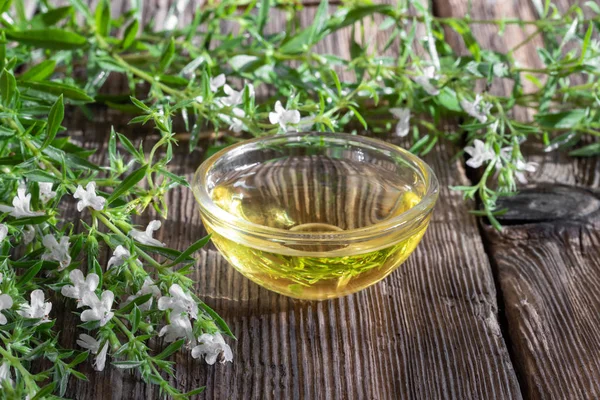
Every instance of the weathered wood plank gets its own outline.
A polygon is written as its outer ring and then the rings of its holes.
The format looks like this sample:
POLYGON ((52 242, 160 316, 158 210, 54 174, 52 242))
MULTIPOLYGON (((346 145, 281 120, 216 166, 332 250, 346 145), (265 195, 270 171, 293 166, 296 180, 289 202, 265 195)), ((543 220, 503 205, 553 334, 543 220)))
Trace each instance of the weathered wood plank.
MULTIPOLYGON (((538 146, 529 150, 528 158, 541 164, 525 190, 516 197, 505 199, 499 206, 510 211, 500 219, 506 225, 501 233, 484 224, 486 249, 491 257, 500 288, 514 362, 526 397, 571 399, 594 398, 600 396, 600 375, 598 366, 600 357, 600 340, 597 334, 600 327, 597 310, 600 306, 597 290, 600 280, 600 266, 598 259, 600 239, 598 181, 600 174, 600 161, 596 158, 574 159, 560 152, 545 153, 538 146)), ((507 15, 501 8, 507 3, 498 3, 497 7, 473 8, 471 15, 475 18, 494 18, 507 15)), ((523 65, 532 67, 542 65, 536 54, 534 41, 521 49, 523 65)), ((466 8, 461 1, 450 1, 447 7, 441 5, 439 10, 442 16, 464 15, 466 8)), ((535 12, 528 2, 524 2, 508 16, 535 19, 535 12)), ((494 28, 476 26, 474 35, 485 44, 494 41, 494 28)), ((510 36, 513 45, 526 37, 524 33, 517 32, 510 36)), ((570 1, 558 1, 560 9, 566 10, 570 1)), ((461 45, 455 37, 454 46, 459 49, 461 45)))

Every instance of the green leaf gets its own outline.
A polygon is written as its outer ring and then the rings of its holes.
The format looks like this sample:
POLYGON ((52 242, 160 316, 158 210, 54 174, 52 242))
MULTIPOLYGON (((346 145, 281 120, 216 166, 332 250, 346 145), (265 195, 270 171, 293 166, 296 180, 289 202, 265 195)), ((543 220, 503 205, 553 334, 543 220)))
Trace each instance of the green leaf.
POLYGON ((175 43, 174 38, 171 38, 168 44, 163 51, 163 52, 160 59, 159 66, 159 71, 166 71, 169 66, 173 60, 174 59, 175 49, 175 43))
POLYGON ((203 64, 206 60, 204 56, 199 56, 194 59, 190 62, 184 66, 180 73, 180 75, 185 76, 183 77, 190 75, 195 72, 198 67, 203 64))
POLYGON ((114 191, 107 200, 108 205, 125 193, 127 193, 131 187, 132 187, 142 180, 145 177, 149 167, 148 165, 144 165, 133 172, 126 178, 120 184, 114 191))
POLYGON ((589 46, 593 32, 593 24, 589 23, 582 45, 581 53, 579 58, 578 65, 582 64, 585 59, 586 54, 589 47, 589 46))
POLYGON ((362 125, 366 131, 368 128, 367 124, 365 120, 362 116, 358 111, 357 109, 351 106, 348 106, 348 107, 353 113, 362 125))
POLYGON ((69 363, 70 368, 80 364, 86 360, 90 354, 89 351, 85 351, 80 353, 69 363))
POLYGON ((481 51, 480 47, 472 33, 470 28, 468 24, 462 20, 456 19, 449 19, 447 22, 448 25, 460 35, 463 39, 467 48, 471 53, 477 62, 481 62, 481 51))
POLYGON ((47 399, 53 392, 56 386, 56 382, 52 382, 50 383, 39 390, 32 399, 33 400, 40 400, 47 399))
POLYGON ((189 188, 190 184, 187 182, 185 178, 177 175, 163 168, 159 168, 160 173, 166 176, 172 180, 173 181, 182 186, 189 188))
POLYGON ((46 138, 41 146, 40 150, 42 150, 48 146, 54 139, 60 127, 64 117, 64 110, 63 97, 61 94, 52 107, 48 116, 48 120, 46 132, 46 138))
POLYGON ((143 158, 142 156, 128 138, 123 135, 119 133, 116 134, 119 138, 119 140, 125 149, 137 159, 139 160, 143 158))
POLYGON ((0 69, 4 69, 6 62, 6 37, 4 31, 0 31, 0 69))
POLYGON ((95 19, 96 29, 98 33, 102 36, 108 36, 110 29, 110 6, 108 0, 100 0, 96 8, 95 15, 95 19))
POLYGON ((93 102, 93 98, 89 97, 84 91, 74 86, 61 83, 46 81, 41 82, 29 81, 19 81, 18 84, 21 87, 52 94, 58 96, 62 95, 66 98, 76 101, 87 102, 93 102))
POLYGON ((339 96, 342 96, 342 89, 340 81, 338 76, 334 69, 333 68, 329 70, 329 71, 333 79, 339 96))
POLYGON ((308 50, 310 41, 312 36, 312 28, 306 28, 295 35, 289 38, 279 49, 280 52, 286 54, 292 54, 304 52, 308 50))
POLYGON ((185 342, 185 339, 181 339, 172 343, 167 347, 159 354, 154 357, 155 359, 162 360, 167 358, 181 348, 185 342))
POLYGON ((33 267, 28 268, 26 272, 20 277, 17 283, 17 287, 24 288, 24 285, 33 279, 41 269, 44 262, 40 261, 36 263, 32 266, 33 267))
POLYGON ((328 18, 328 14, 329 0, 321 0, 314 17, 313 23, 310 28, 311 32, 309 39, 309 43, 313 44, 317 42, 322 35, 325 29, 328 18))
POLYGON ((198 395, 204 392, 205 391, 205 387, 201 387, 196 389, 195 389, 188 392, 183 395, 187 398, 189 398, 192 396, 198 395))
POLYGON ((386 4, 376 4, 378 5, 373 5, 353 7, 351 10, 344 14, 336 15, 328 21, 327 28, 335 31, 350 25, 368 16, 370 16, 376 13, 380 13, 394 17, 394 7, 386 4))
POLYGON ((600 15, 600 5, 598 5, 595 1, 591 1, 591 0, 590 1, 586 1, 584 4, 588 7, 592 9, 596 14, 600 15))
POLYGON ((574 150, 568 153, 572 156, 584 157, 597 156, 600 152, 600 143, 593 143, 574 150))
POLYGON ((110 363, 117 368, 122 369, 129 369, 136 368, 142 365, 142 361, 117 361, 110 363))
POLYGON ((2 103, 6 105, 10 105, 11 104, 16 92, 16 81, 14 76, 11 72, 4 69, 0 75, 0 91, 2 103))
POLYGON ((168 267, 172 267, 185 260, 189 258, 189 256, 203 247, 209 242, 211 236, 209 234, 203 238, 197 241, 189 247, 176 258, 173 262, 168 265, 168 267))
POLYGON ((87 44, 87 40, 84 36, 65 30, 52 28, 52 29, 33 30, 21 31, 5 31, 7 38, 23 44, 39 48, 58 50, 69 50, 81 48, 87 44))
POLYGON ((581 122, 587 114, 587 110, 583 109, 572 109, 572 110, 555 113, 550 113, 538 114, 534 117, 538 124, 543 127, 562 129, 572 128, 581 122))
POLYGON ((227 61, 231 66, 234 70, 239 71, 243 70, 249 65, 258 60, 258 57, 249 55, 237 55, 232 57, 227 61))
POLYGON ((32 26, 38 27, 40 25, 47 27, 54 25, 58 22, 67 17, 73 14, 73 6, 65 6, 52 9, 44 13, 41 13, 34 16, 31 21, 32 26))
POLYGON ((137 19, 135 19, 126 27, 121 45, 122 49, 126 50, 133 44, 137 36, 139 28, 139 23, 137 19))
POLYGON ((41 81, 46 79, 50 77, 53 73, 55 69, 56 63, 54 60, 45 60, 34 66, 22 74, 18 78, 19 80, 30 81, 41 81))
POLYGON ((60 164, 64 163, 71 168, 78 170, 88 170, 99 171, 102 169, 100 167, 90 162, 85 159, 74 154, 68 153, 60 149, 58 149, 50 145, 42 150, 42 152, 54 161, 60 164))
POLYGON ((55 183, 60 182, 59 178, 58 178, 51 174, 47 172, 40 169, 35 169, 28 171, 23 174, 27 179, 28 181, 37 182, 48 182, 55 183))
POLYGON ((131 332, 135 334, 139 326, 141 320, 142 314, 138 306, 136 305, 135 305, 130 315, 131 331, 131 332))
POLYGON ((211 308, 203 302, 199 302, 199 306, 209 315, 211 316, 219 328, 228 335, 233 338, 235 338, 232 331, 230 329, 224 320, 211 308))
POLYGON ((0 126, 0 140, 4 140, 15 135, 16 131, 7 127, 3 126, 0 126))
POLYGON ((137 297, 132 301, 128 303, 118 311, 122 312, 120 313, 126 313, 131 311, 136 306, 138 306, 147 302, 151 298, 153 294, 151 293, 147 293, 147 294, 137 297))
POLYGON ((147 245, 140 243, 136 242, 136 246, 146 251, 158 254, 170 259, 174 260, 181 255, 181 252, 177 250, 165 247, 160 247, 147 245))
POLYGON ((256 24, 256 28, 259 33, 263 34, 264 27, 266 23, 269 13, 271 10, 271 0, 261 0, 259 12, 256 24))
POLYGON ((45 222, 51 217, 47 215, 43 215, 41 216, 30 217, 24 218, 19 218, 8 222, 9 225, 14 226, 35 225, 45 222))
POLYGON ((92 18, 93 19, 89 8, 88 5, 81 0, 70 0, 70 1, 77 10, 81 14, 85 17, 87 21, 92 22, 92 18))
POLYGON ((137 99, 134 97, 130 97, 130 99, 134 105, 138 107, 140 109, 149 113, 152 111, 148 106, 141 101, 137 99))

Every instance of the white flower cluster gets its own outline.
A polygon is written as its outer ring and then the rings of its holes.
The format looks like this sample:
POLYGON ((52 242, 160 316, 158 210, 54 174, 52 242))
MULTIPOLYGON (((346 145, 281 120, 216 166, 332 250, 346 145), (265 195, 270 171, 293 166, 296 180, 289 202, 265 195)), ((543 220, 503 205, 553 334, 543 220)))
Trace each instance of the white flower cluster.
MULTIPOLYGON (((21 304, 16 314, 28 319, 38 319, 37 325, 38 324, 45 322, 49 320, 49 314, 52 308, 52 303, 48 302, 45 302, 45 296, 42 290, 37 289, 31 292, 30 297, 30 302, 21 304)), ((8 294, 0 292, 0 325, 6 325, 8 321, 5 314, 3 312, 12 308, 14 304, 12 297, 8 294)), ((3 280, 3 275, 0 273, 0 284, 3 280)))
MULTIPOLYGON (((223 92, 226 96, 216 98, 218 104, 224 107, 231 107, 233 116, 225 115, 221 115, 220 119, 229 124, 229 130, 238 133, 247 130, 243 120, 246 116, 245 111, 238 107, 243 101, 243 96, 245 88, 239 91, 234 89, 226 83, 226 78, 224 73, 210 79, 209 84, 210 89, 213 93, 217 93, 223 87, 223 92)), ((302 125, 300 113, 298 110, 284 108, 279 100, 274 107, 274 111, 269 113, 269 121, 274 125, 279 125, 284 132, 289 132, 294 131, 299 127, 303 125, 312 125, 311 121, 305 121, 302 125)), ((250 97, 255 97, 254 85, 248 83, 247 86, 250 97)), ((204 99, 200 96, 196 100, 201 103, 204 99)))
POLYGON ((478 139, 473 140, 473 146, 466 146, 464 150, 470 157, 465 164, 472 168, 478 168, 490 161, 496 160, 496 167, 500 167, 503 162, 512 162, 514 166, 514 175, 521 184, 527 184, 527 180, 525 174, 534 172, 537 170, 538 164, 534 162, 526 162, 520 159, 513 161, 511 159, 512 147, 505 147, 500 150, 500 157, 497 157, 496 153, 491 149, 489 145, 478 139))
MULTIPOLYGON (((170 310, 170 324, 163 327, 159 333, 159 336, 164 336, 166 342, 171 342, 181 338, 186 338, 189 344, 195 345, 196 341, 193 334, 192 321, 198 318, 198 307, 196 301, 177 284, 173 284, 169 289, 170 296, 163 296, 158 301, 158 308, 161 310, 170 310)), ((193 347, 191 355, 195 358, 203 357, 207 363, 211 365, 215 363, 220 354, 223 354, 221 362, 230 362, 234 359, 231 349, 225 342, 221 334, 217 332, 216 334, 202 334, 198 339, 198 345, 193 347)))
MULTIPOLYGON (((114 316, 112 309, 112 305, 114 300, 114 293, 109 290, 103 291, 99 299, 95 292, 99 284, 99 276, 94 273, 89 273, 86 278, 81 270, 75 269, 70 272, 69 276, 71 284, 62 287, 61 292, 63 296, 75 299, 77 302, 77 307, 89 307, 80 314, 81 322, 98 321, 101 327, 106 325, 114 316)), ((104 368, 109 345, 106 340, 101 348, 101 343, 92 337, 86 334, 81 334, 77 343, 82 347, 89 350, 92 354, 96 355, 93 365, 97 371, 102 371, 104 368)))
MULTIPOLYGON (((154 298, 159 298, 157 307, 161 310, 170 310, 170 323, 162 328, 159 333, 166 341, 171 342, 183 337, 187 339, 190 345, 196 345, 191 321, 198 319, 198 307, 196 301, 177 284, 172 285, 169 291, 171 296, 161 296, 160 290, 148 276, 139 291, 127 298, 126 304, 141 296, 153 294, 146 303, 137 305, 141 311, 148 311, 152 306, 154 298)), ((80 315, 81 322, 97 321, 100 327, 106 326, 114 316, 113 305, 116 295, 110 290, 104 290, 98 298, 96 291, 101 280, 96 273, 84 274, 80 269, 73 269, 69 274, 70 282, 61 288, 61 295, 77 300, 77 308, 85 308, 80 315)), ((203 357, 208 364, 214 364, 219 356, 223 353, 222 362, 232 361, 232 352, 220 333, 201 335, 198 339, 198 345, 192 348, 192 356, 196 358, 203 357)), ((51 234, 45 234, 41 240, 45 250, 41 258, 46 261, 53 261, 59 264, 58 270, 64 270, 71 264, 70 239, 66 234, 58 238, 51 234)), ((52 303, 45 301, 44 291, 38 289, 31 292, 29 303, 20 304, 15 312, 23 318, 36 319, 38 324, 48 321, 52 303)), ((98 371, 102 371, 105 367, 110 344, 107 338, 95 338, 87 334, 80 334, 77 344, 95 355, 93 366, 98 371)), ((20 186, 11 206, 0 205, 0 212, 5 212, 16 218, 42 216, 44 211, 31 211, 31 194, 26 193, 26 186, 20 186)), ((85 190, 80 184, 72 196, 78 200, 77 209, 81 212, 88 207, 99 212, 104 209, 106 199, 96 193, 96 183, 92 181, 87 184, 85 190)), ((129 236, 138 243, 153 246, 162 247, 166 245, 152 236, 161 226, 161 221, 155 220, 150 222, 144 231, 133 229, 129 232, 129 236)), ((226 85, 223 74, 210 80, 211 90, 216 91, 223 86, 227 96, 221 99, 223 104, 234 107, 242 101, 242 92, 237 92, 226 85)), ((132 256, 129 250, 120 244, 115 249, 107 264, 107 269, 120 266, 128 262, 142 265, 138 259, 131 260, 132 256)), ((278 103, 271 119, 285 129, 288 123, 298 123, 300 119, 297 111, 287 111, 278 103)), ((7 311, 13 308, 14 302, 11 296, 0 292, 0 325, 8 324, 7 311)), ((50 183, 39 183, 40 203, 45 204, 57 196, 50 183)), ((23 242, 27 244, 33 241, 36 232, 34 226, 28 225, 22 231, 23 242)), ((10 364, 0 363, 0 380, 11 380, 10 364)), ((0 245, 9 235, 9 226, 0 223, 0 245)), ((235 114, 244 117, 241 109, 233 108, 235 114)), ((4 277, 0 273, 0 284, 4 277)))

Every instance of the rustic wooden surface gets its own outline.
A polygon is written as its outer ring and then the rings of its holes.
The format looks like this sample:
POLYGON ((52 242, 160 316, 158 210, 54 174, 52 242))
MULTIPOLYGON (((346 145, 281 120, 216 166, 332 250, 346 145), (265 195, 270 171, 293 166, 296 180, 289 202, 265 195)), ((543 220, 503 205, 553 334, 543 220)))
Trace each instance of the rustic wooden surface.
MULTIPOLYGON (((175 384, 184 391, 206 384, 202 399, 391 399, 400 398, 431 399, 596 398, 600 396, 600 296, 600 265, 597 248, 600 244, 598 228, 600 166, 597 158, 575 161, 559 154, 533 155, 542 165, 525 193, 509 201, 513 211, 503 218, 507 228, 500 234, 471 217, 459 194, 446 188, 470 181, 461 160, 451 160, 456 149, 446 146, 426 157, 440 178, 441 194, 432 222, 422 242, 406 263, 382 282, 362 292, 338 300, 322 302, 297 301, 267 291, 240 276, 214 249, 201 253, 195 272, 197 294, 224 317, 239 340, 230 342, 234 353, 234 363, 209 366, 184 354, 178 354, 175 384)), ((156 388, 143 384, 139 377, 110 367, 98 374, 88 367, 90 382, 71 382, 67 395, 79 399, 151 399, 160 397, 156 388)), ((182 248, 205 234, 193 196, 187 189, 177 189, 169 196, 170 216, 158 238, 176 248, 182 248)), ((92 124, 75 114, 65 124, 83 135, 87 147, 100 149, 96 157, 105 157, 105 138, 111 124, 131 137, 143 138, 146 132, 126 126, 114 112, 97 110, 97 122, 92 124)), ((529 20, 536 17, 530 0, 502 2, 473 1, 473 18, 515 15, 529 20)), ((528 34, 514 30, 501 37, 491 28, 479 25, 474 32, 485 48, 508 49, 528 34)), ((183 145, 176 154, 175 172, 190 177, 202 159, 201 149, 189 154, 183 145)), ((433 11, 440 16, 465 15, 468 0, 434 0, 433 11)), ((144 16, 160 26, 168 14, 170 0, 144 1, 144 16)), ((344 30, 321 46, 322 51, 348 55, 349 30, 344 30)), ((77 334, 75 317, 66 313, 58 323, 64 323, 63 340, 73 345, 77 334)), ((526 65, 539 65, 533 42, 515 55, 526 65)), ((449 33, 449 42, 458 50, 464 49, 461 39, 449 33)), ((112 2, 115 15, 127 7, 129 1, 112 2)), ((282 20, 274 15, 269 29, 282 29, 282 20)), ((315 9, 307 6, 303 20, 309 21, 315 9)), ((120 83, 115 82, 107 90, 119 91, 120 83)), ((509 89, 501 85, 493 90, 501 91, 509 89)))

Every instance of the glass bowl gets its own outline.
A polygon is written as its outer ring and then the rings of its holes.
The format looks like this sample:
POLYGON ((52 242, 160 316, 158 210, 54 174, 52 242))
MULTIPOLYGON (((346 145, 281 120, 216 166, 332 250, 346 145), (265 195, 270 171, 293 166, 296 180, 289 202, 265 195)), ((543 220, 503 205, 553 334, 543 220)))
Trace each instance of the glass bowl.
POLYGON ((226 259, 245 276, 265 288, 295 298, 320 300, 338 297, 358 291, 380 281, 407 259, 421 239, 428 225, 438 194, 438 182, 431 168, 420 159, 403 149, 376 139, 344 134, 294 133, 250 140, 229 147, 213 155, 198 168, 192 183, 193 192, 200 206, 201 218, 215 245, 226 259))

